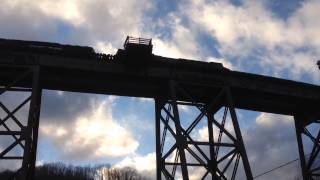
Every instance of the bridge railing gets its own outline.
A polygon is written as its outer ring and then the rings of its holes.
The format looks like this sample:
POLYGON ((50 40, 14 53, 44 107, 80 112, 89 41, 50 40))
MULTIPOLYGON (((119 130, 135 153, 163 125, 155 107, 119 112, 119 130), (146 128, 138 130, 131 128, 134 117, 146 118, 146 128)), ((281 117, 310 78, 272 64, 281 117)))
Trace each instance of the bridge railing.
POLYGON ((152 39, 141 38, 137 38, 129 36, 128 35, 125 41, 124 46, 125 48, 127 45, 128 44, 140 44, 150 46, 152 45, 152 39))

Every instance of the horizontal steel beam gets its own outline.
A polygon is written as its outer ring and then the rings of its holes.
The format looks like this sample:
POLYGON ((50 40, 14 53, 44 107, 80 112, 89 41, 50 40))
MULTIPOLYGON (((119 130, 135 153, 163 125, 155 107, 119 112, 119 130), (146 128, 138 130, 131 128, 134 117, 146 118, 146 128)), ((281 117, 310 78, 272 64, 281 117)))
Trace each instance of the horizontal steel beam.
POLYGON ((23 133, 20 131, 0 131, 0 135, 20 135, 23 133))
MULTIPOLYGON (((38 64, 42 70, 41 80, 44 89, 116 95, 124 96, 147 97, 145 98, 167 97, 170 101, 170 96, 163 88, 169 80, 173 80, 181 84, 185 84, 184 88, 194 97, 196 102, 192 102, 181 94, 177 94, 177 101, 181 101, 184 105, 200 104, 204 103, 223 86, 227 85, 233 93, 235 108, 289 115, 302 112, 310 115, 310 119, 320 119, 320 112, 314 107, 320 107, 320 88, 319 86, 277 78, 233 71, 208 63, 192 61, 191 66, 189 60, 167 58, 153 55, 151 59, 147 59, 143 65, 138 63, 137 57, 132 57, 128 56, 127 62, 134 62, 129 64, 115 60, 111 62, 97 61, 92 59, 76 58, 46 54, 34 54, 32 57, 29 52, 23 60, 7 60, 11 57, 15 57, 15 52, 5 53, 0 51, 0 86, 4 86, 8 84, 13 76, 22 69, 30 65, 38 64)), ((31 88, 31 77, 19 82, 19 88, 31 88)))
POLYGON ((1 160, 20 160, 24 158, 20 156, 9 156, 7 157, 0 157, 1 160))

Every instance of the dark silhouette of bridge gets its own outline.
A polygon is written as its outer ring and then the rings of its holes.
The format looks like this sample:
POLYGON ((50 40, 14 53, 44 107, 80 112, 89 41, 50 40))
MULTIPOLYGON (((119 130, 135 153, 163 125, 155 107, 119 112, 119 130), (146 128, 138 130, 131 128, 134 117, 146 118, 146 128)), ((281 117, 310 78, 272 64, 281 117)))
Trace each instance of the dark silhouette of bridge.
POLYGON ((152 43, 150 39, 134 38, 127 37, 123 49, 119 49, 115 55, 108 55, 96 53, 92 48, 51 43, 13 40, 0 39, 0 95, 7 91, 16 91, 31 92, 29 98, 21 100, 21 104, 11 111, 0 101, 0 106, 8 114, 0 123, 5 129, 0 135, 13 137, 15 141, 3 150, 0 154, 0 160, 22 159, 22 167, 17 173, 17 179, 33 179, 36 157, 41 97, 41 93, 44 89, 140 97, 155 98, 156 147, 157 179, 175 179, 178 171, 185 180, 189 179, 190 173, 190 167, 201 167, 205 169, 203 178, 218 179, 235 179, 241 162, 246 179, 253 179, 252 173, 243 141, 235 108, 294 116, 296 132, 303 178, 307 180, 319 175, 320 166, 315 162, 320 150, 319 140, 320 132, 314 135, 305 127, 311 124, 320 122, 320 86, 271 77, 229 70, 219 63, 194 61, 192 60, 168 58, 152 54, 152 43), (199 110, 199 115, 187 126, 182 125, 184 121, 178 110, 180 105, 192 106, 199 110), (194 130, 200 122, 207 122, 208 141, 199 141, 191 135, 194 130), (29 102, 30 104, 27 124, 22 124, 14 114, 29 102), (309 157, 305 157, 303 136, 309 138, 313 143, 312 151, 309 157), (22 147, 24 153, 20 156, 8 156, 9 152, 17 146, 22 147), (19 126, 19 130, 13 130, 6 124, 10 119, 19 126), (220 118, 214 115, 221 110, 224 115, 220 118), (225 128, 229 120, 233 130, 225 128), (170 144, 169 137, 175 141, 170 144), (214 133, 219 135, 214 139, 214 133), (213 131, 218 128, 218 132, 213 131))

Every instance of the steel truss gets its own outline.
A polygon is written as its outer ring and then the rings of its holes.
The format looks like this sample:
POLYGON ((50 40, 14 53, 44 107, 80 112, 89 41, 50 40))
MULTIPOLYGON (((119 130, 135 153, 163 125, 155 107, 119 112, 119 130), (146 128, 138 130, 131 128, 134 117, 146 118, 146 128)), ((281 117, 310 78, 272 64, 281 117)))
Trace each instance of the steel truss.
POLYGON ((297 115, 294 117, 295 121, 295 126, 296 130, 297 142, 299 150, 300 162, 302 173, 303 179, 306 180, 314 180, 319 178, 320 174, 320 165, 319 161, 320 155, 319 157, 320 145, 320 129, 310 127, 308 130, 307 126, 317 125, 320 126, 320 122, 319 120, 311 122, 313 123, 311 124, 305 124, 302 122, 308 122, 309 120, 307 116, 301 115, 297 115), (305 151, 307 151, 307 147, 310 147, 310 144, 307 144, 306 140, 310 140, 312 147, 311 153, 309 154, 305 154, 305 151), (315 134, 317 135, 312 135, 315 134))
MULTIPOLYGON (((0 131, 0 136, 12 136, 14 142, 8 146, 3 149, 0 153, 0 160, 22 160, 22 165, 13 178, 13 179, 24 180, 29 180, 34 179, 34 174, 36 158, 39 121, 40 110, 42 89, 41 89, 39 76, 40 70, 38 66, 30 66, 26 67, 21 67, 17 72, 18 75, 5 87, 0 87, 0 97, 4 95, 5 92, 11 91, 15 92, 22 91, 30 94, 30 96, 25 99, 23 99, 19 105, 11 111, 6 106, 3 102, 0 101, 0 107, 6 114, 5 118, 0 118, 0 127, 2 126, 5 131, 0 131), (20 110, 25 106, 29 106, 28 118, 26 123, 24 124, 20 121, 16 115, 19 110, 20 110), (17 88, 16 83, 25 81, 32 81, 32 88, 17 88), (13 151, 18 145, 23 150, 21 155, 17 155, 11 156, 7 154, 17 154, 13 151), (16 130, 11 130, 9 124, 16 124, 19 128, 16 130)), ((9 66, 5 68, 11 68, 9 66)))
POLYGON ((238 167, 241 159, 243 166, 244 174, 247 179, 253 179, 247 155, 245 149, 238 122, 235 109, 233 103, 231 92, 228 87, 222 87, 219 93, 214 95, 212 100, 205 104, 197 103, 185 89, 181 83, 170 81, 170 100, 159 98, 155 99, 156 103, 156 141, 157 179, 175 179, 177 174, 181 174, 181 176, 184 180, 188 180, 191 174, 190 171, 195 167, 200 167, 204 168, 203 174, 201 179, 235 179, 238 171, 238 167), (181 122, 184 121, 180 118, 179 105, 186 105, 196 107, 200 113, 187 127, 183 127, 181 122), (208 135, 208 141, 199 141, 190 134, 195 131, 195 127, 206 120, 208 135), (219 108, 223 108, 223 113, 222 120, 219 122, 214 116, 219 108), (189 103, 177 101, 177 93, 189 99, 189 103), (228 120, 233 128, 230 132, 226 126, 228 120), (228 138, 230 142, 223 142, 224 137, 228 138), (214 132, 214 126, 219 132, 214 132), (214 133, 219 135, 214 139, 214 133), (231 116, 227 119, 228 114, 231 116), (171 136, 171 140, 167 137, 171 136))

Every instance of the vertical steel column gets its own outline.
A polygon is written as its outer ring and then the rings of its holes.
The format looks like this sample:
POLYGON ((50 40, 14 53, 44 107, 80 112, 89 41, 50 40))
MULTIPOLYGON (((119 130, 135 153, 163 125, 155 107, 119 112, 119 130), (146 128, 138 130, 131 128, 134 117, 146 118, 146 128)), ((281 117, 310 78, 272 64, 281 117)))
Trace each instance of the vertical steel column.
POLYGON ((253 178, 247 155, 244 144, 241 133, 240 126, 239 126, 237 117, 233 102, 233 100, 231 92, 229 88, 226 89, 227 93, 227 103, 230 110, 231 117, 234 128, 235 133, 238 141, 237 141, 236 145, 240 152, 240 154, 242 158, 243 164, 247 179, 252 180, 253 178))
MULTIPOLYGON (((305 122, 310 122, 310 118, 309 120, 306 115, 302 115, 300 114, 294 116, 296 132, 298 148, 299 148, 300 163, 302 172, 302 175, 304 180, 317 179, 320 175, 319 153, 320 151, 320 129, 316 132, 317 134, 316 136, 312 135, 312 131, 309 131, 305 122), (312 146, 311 153, 309 153, 305 154, 306 149, 305 148, 306 144, 304 144, 303 140, 303 136, 304 137, 312 142, 312 146)), ((320 122, 318 121, 312 121, 312 123, 307 126, 313 125, 317 123, 318 125, 320 122)), ((314 128, 313 131, 315 130, 314 128)))
POLYGON ((161 115, 161 109, 163 105, 163 102, 159 99, 155 99, 155 116, 156 120, 155 124, 155 128, 156 146, 156 176, 157 180, 161 180, 161 172, 164 167, 163 168, 164 164, 162 163, 161 162, 162 153, 161 150, 161 134, 160 136, 161 130, 160 131, 161 125, 160 127, 161 123, 160 117, 161 115))
POLYGON ((0 153, 0 160, 22 160, 22 166, 15 175, 14 179, 23 180, 30 180, 34 179, 34 174, 36 159, 37 144, 39 123, 40 108, 41 96, 40 73, 40 66, 26 66, 16 67, 8 65, 0 65, 4 68, 8 68, 15 71, 20 74, 11 81, 8 81, 7 85, 0 89, 0 95, 8 91, 15 91, 27 92, 31 94, 30 96, 25 99, 15 108, 11 111, 7 108, 3 102, 0 102, 0 108, 7 114, 6 118, 0 119, 0 126, 3 126, 7 131, 0 131, 0 135, 10 135, 16 140, 6 148, 0 153), (27 120, 27 124, 22 122, 16 117, 17 112, 29 103, 29 111, 27 120), (19 145, 23 149, 23 155, 8 156, 9 152, 14 152, 14 148, 19 145), (17 130, 11 130, 9 126, 6 123, 10 121, 18 125, 19 129, 17 130), (20 87, 19 84, 23 84, 29 87, 20 87))
POLYGON ((184 180, 188 180, 189 178, 185 153, 185 148, 188 146, 187 143, 186 137, 182 134, 182 127, 181 127, 179 114, 178 107, 177 103, 176 92, 173 81, 170 81, 170 90, 172 101, 173 114, 174 118, 174 122, 176 130, 177 139, 176 143, 177 145, 177 149, 179 152, 180 160, 181 164, 182 176, 184 180))
POLYGON ((213 128, 214 114, 211 112, 209 112, 207 116, 208 122, 208 137, 210 145, 209 146, 210 159, 208 165, 209 163, 209 167, 212 168, 213 174, 211 174, 213 180, 219 179, 218 175, 214 172, 217 172, 217 160, 215 154, 214 137, 213 128))
POLYGON ((19 175, 19 179, 24 180, 30 180, 34 179, 34 175, 36 159, 37 147, 38 134, 39 122, 41 103, 41 99, 42 91, 40 83, 40 69, 38 66, 34 67, 33 66, 32 88, 31 100, 29 110, 28 120, 27 125, 23 131, 23 137, 25 140, 25 148, 23 158, 22 167, 19 175))
POLYGON ((301 122, 302 122, 303 119, 302 118, 298 116, 294 116, 295 125, 297 141, 299 151, 300 163, 302 174, 303 180, 308 180, 310 179, 307 174, 306 162, 304 152, 303 142, 302 140, 303 128, 304 128, 301 122))

